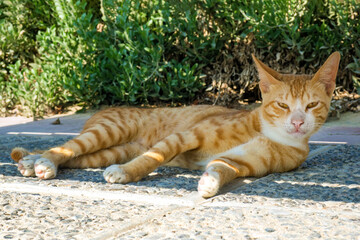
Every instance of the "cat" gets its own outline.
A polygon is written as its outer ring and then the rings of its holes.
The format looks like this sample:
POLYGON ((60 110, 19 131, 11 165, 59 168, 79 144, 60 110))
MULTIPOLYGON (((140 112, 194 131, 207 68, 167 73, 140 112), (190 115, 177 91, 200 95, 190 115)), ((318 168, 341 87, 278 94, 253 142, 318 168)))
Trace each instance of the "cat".
POLYGON ((92 168, 107 167, 103 174, 106 181, 110 183, 126 183, 140 180, 162 165, 205 170, 198 184, 198 193, 205 198, 214 196, 222 186, 239 177, 260 177, 271 173, 290 171, 301 165, 306 159, 309 152, 308 141, 310 136, 317 131, 326 120, 335 83, 340 57, 340 53, 334 52, 314 75, 303 75, 281 74, 272 69, 252 55, 260 77, 259 87, 262 95, 262 105, 253 111, 236 110, 218 106, 197 105, 179 108, 166 108, 144 109, 127 107, 110 108, 96 113, 86 122, 80 135, 61 146, 53 148, 41 154, 33 154, 22 148, 14 148, 10 156, 18 163, 18 169, 23 176, 36 176, 42 180, 56 177, 58 167, 71 168, 92 168))

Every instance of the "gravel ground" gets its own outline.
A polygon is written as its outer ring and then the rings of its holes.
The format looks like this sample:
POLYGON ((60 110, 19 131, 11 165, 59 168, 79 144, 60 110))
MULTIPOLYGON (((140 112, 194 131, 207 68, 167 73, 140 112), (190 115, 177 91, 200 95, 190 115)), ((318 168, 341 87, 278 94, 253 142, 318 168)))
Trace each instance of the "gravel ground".
POLYGON ((2 192, 0 203, 0 208, 2 213, 0 217, 0 239, 86 239, 96 233, 119 226, 128 222, 130 218, 141 216, 155 212, 161 208, 158 206, 136 204, 128 202, 118 201, 80 199, 67 196, 47 196, 35 194, 2 192))
POLYGON ((358 239, 358 232, 360 225, 359 214, 346 213, 334 211, 307 211, 302 209, 286 208, 282 207, 276 208, 269 204, 255 205, 252 204, 247 207, 240 206, 222 207, 209 207, 201 206, 192 208, 185 212, 180 210, 174 211, 166 215, 153 219, 145 228, 142 226, 115 237, 112 239, 139 239, 138 236, 145 240, 170 239, 248 239, 353 239, 358 239))
POLYGON ((8 155, 14 146, 22 146, 29 149, 46 148, 58 145, 71 138, 66 136, 14 136, 2 135, 0 139, 0 226, 0 239, 181 239, 360 239, 360 146, 342 145, 331 146, 323 145, 311 145, 311 153, 308 160, 296 171, 279 174, 272 174, 259 179, 249 179, 244 182, 239 180, 228 186, 226 191, 212 199, 202 200, 196 194, 196 188, 201 172, 184 170, 179 168, 162 167, 141 182, 124 185, 106 183, 102 176, 103 169, 70 170, 66 169, 60 171, 57 179, 43 181, 35 178, 24 178, 17 172, 17 168, 8 155))

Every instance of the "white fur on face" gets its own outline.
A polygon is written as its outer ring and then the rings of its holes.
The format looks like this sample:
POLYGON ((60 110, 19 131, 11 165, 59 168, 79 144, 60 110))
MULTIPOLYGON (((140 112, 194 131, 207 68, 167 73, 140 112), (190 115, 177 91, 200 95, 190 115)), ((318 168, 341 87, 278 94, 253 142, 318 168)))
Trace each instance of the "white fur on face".
POLYGON ((286 145, 294 146, 298 146, 302 139, 310 136, 314 132, 315 128, 315 118, 311 111, 305 111, 308 101, 304 101, 297 99, 294 103, 290 105, 290 113, 286 118, 282 118, 274 119, 273 124, 267 123, 262 117, 262 124, 263 134, 272 140, 280 143, 286 145), (294 119, 301 120, 304 122, 301 126, 297 132, 292 120, 294 119))

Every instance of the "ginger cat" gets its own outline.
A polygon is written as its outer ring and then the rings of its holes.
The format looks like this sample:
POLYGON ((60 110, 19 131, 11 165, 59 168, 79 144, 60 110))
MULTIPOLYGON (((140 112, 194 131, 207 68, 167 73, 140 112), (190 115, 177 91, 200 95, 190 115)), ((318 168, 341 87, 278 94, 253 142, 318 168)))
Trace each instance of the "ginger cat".
POLYGON ((141 109, 137 108, 111 108, 97 113, 87 121, 80 135, 61 146, 53 148, 40 155, 31 154, 22 148, 14 148, 10 156, 18 163, 18 170, 25 176, 36 176, 42 180, 56 177, 58 167, 73 168, 88 168, 107 167, 103 174, 106 181, 110 183, 126 183, 140 180, 160 166, 164 165, 206 170, 198 183, 198 191, 202 197, 213 197, 223 185, 239 177, 255 176, 260 177, 270 173, 290 171, 296 168, 305 161, 309 151, 308 138, 319 129, 326 119, 335 83, 340 57, 340 53, 334 52, 314 76, 281 74, 273 70, 253 56, 260 78, 260 86, 263 102, 260 107, 250 112, 215 106, 192 106, 180 108, 141 109))

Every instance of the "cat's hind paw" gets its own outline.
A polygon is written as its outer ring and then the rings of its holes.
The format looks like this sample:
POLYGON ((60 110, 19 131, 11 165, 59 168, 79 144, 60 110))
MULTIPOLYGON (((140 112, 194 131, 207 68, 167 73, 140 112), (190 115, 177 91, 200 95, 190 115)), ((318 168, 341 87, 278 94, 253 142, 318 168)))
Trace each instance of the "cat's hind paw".
POLYGON ((130 182, 130 180, 129 176, 121 166, 122 165, 115 164, 106 168, 103 174, 104 177, 107 182, 112 183, 126 183, 130 182))
POLYGON ((218 191, 220 187, 220 178, 219 174, 210 167, 210 168, 207 169, 202 176, 198 184, 198 191, 201 196, 205 198, 211 197, 215 195, 218 191))
POLYGON ((57 172, 57 168, 53 162, 46 158, 39 158, 35 163, 34 167, 36 176, 41 179, 50 179, 55 177, 57 172))
POLYGON ((31 177, 35 176, 35 172, 34 165, 36 160, 42 156, 40 155, 30 155, 23 157, 18 163, 18 169, 21 174, 26 177, 31 177))

